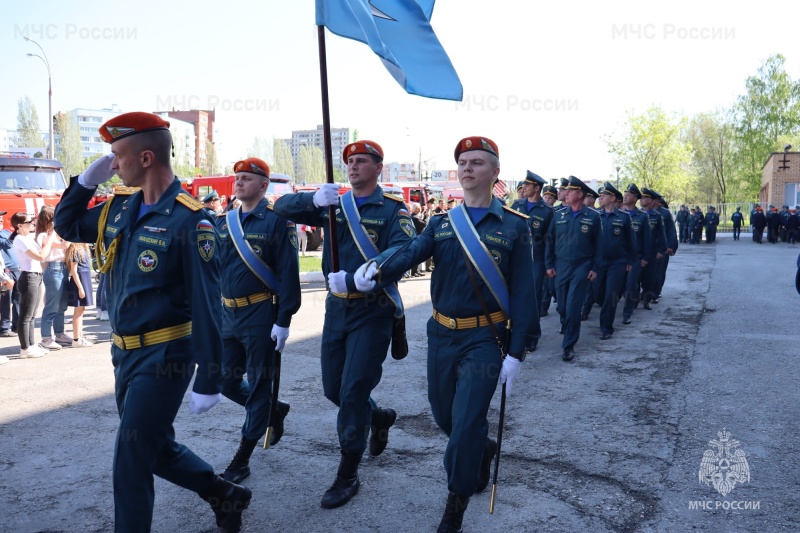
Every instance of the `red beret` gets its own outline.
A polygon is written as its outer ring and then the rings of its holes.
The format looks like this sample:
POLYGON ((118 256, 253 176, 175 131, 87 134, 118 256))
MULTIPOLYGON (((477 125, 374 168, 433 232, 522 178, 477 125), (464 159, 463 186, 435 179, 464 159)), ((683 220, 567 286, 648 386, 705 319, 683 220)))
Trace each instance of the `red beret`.
POLYGON ((268 164, 260 158, 250 157, 235 163, 234 168, 234 172, 248 172, 260 175, 269 178, 270 174, 270 169, 268 164))
POLYGON ((499 157, 499 150, 495 142, 485 137, 473 136, 462 139, 455 148, 454 156, 457 163, 462 152, 477 150, 485 151, 499 157))
POLYGON ((367 154, 376 156, 383 160, 384 154, 380 145, 373 141, 368 140, 364 140, 348 144, 343 151, 343 160, 346 162, 350 156, 358 154, 367 154))
POLYGON ((99 132, 104 141, 108 143, 112 143, 124 137, 130 136, 139 133, 161 129, 165 130, 169 129, 170 123, 159 116, 151 113, 141 112, 132 112, 119 115, 107 121, 99 128, 99 132))

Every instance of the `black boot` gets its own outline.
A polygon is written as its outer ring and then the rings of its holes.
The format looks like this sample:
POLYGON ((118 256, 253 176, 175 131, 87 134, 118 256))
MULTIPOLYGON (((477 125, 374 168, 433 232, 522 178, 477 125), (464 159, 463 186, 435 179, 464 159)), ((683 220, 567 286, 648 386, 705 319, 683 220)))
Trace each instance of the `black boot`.
POLYGON ((480 493, 484 491, 489 484, 491 469, 491 463, 497 451, 497 445, 494 440, 487 438, 484 449, 478 481, 478 484, 476 488, 476 493, 480 493))
POLYGON ((396 412, 391 409, 379 409, 372 412, 371 429, 371 434, 369 444, 369 448, 371 456, 378 456, 384 451, 388 443, 388 430, 396 422, 396 412))
POLYGON ((462 528, 463 516, 469 502, 469 498, 462 498, 451 492, 448 496, 446 507, 440 523, 437 529, 437 533, 462 533, 462 528))
POLYGON ((290 409, 290 404, 279 401, 277 406, 274 412, 275 420, 270 422, 273 428, 269 444, 272 446, 276 445, 279 441, 284 433, 284 421, 290 409))
POLYGON ((331 509, 339 507, 345 504, 357 494, 360 484, 357 472, 359 463, 361 459, 361 455, 342 451, 342 455, 336 478, 331 488, 326 491, 322 499, 321 504, 322 508, 331 509))
POLYGON ((252 495, 251 490, 225 480, 219 476, 215 476, 215 480, 210 488, 198 493, 201 498, 210 504, 216 518, 216 524, 225 533, 239 533, 241 526, 241 514, 249 505, 252 495))
POLYGON ((243 436, 239 447, 231 462, 222 475, 224 479, 230 482, 238 484, 243 480, 250 476, 249 460, 259 440, 248 440, 243 436))

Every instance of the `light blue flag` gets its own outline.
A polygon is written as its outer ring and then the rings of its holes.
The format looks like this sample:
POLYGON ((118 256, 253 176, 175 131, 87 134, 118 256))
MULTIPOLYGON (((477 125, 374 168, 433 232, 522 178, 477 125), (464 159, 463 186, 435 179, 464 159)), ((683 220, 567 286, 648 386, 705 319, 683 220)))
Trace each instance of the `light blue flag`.
POLYGON ((463 90, 457 74, 445 51, 436 36, 429 22, 435 0, 316 0, 316 24, 325 26, 334 34, 367 44, 381 59, 389 72, 408 93, 428 97, 462 101, 463 90))

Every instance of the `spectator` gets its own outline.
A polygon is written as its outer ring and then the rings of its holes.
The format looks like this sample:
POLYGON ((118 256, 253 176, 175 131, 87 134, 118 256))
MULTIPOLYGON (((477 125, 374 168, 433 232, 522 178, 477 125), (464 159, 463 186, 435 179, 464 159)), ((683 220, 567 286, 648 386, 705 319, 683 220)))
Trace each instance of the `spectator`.
POLYGON ((19 295, 17 287, 20 272, 18 264, 12 250, 13 242, 13 236, 16 235, 16 227, 13 232, 3 228, 3 216, 8 213, 0 210, 0 254, 5 264, 4 271, 7 275, 11 277, 15 283, 13 289, 0 294, 0 337, 11 337, 16 335, 19 316, 19 295))
MULTIPOLYGON (((421 234, 425 229, 426 225, 420 204, 416 203, 411 203, 410 207, 411 209, 411 218, 417 235, 421 234)), ((422 277, 425 275, 420 272, 420 265, 416 264, 411 269, 410 275, 413 277, 422 277)))
POLYGON ((72 324, 73 330, 72 347, 88 347, 94 344, 83 337, 83 316, 86 306, 94 305, 91 288, 91 267, 90 263, 91 257, 87 243, 71 243, 66 251, 66 262, 69 273, 69 281, 67 289, 67 304, 74 308, 72 324))
POLYGON ((13 250, 17 261, 20 267, 20 276, 18 286, 20 297, 20 321, 18 329, 18 334, 20 342, 20 358, 36 358, 44 356, 46 351, 34 342, 34 335, 35 325, 34 320, 40 297, 40 291, 42 283, 42 267, 41 262, 49 255, 53 241, 58 237, 53 233, 46 236, 43 247, 38 245, 33 235, 33 218, 26 213, 16 213, 12 218, 12 225, 17 229, 13 241, 13 250))
POLYGON ((54 236, 50 253, 44 260, 42 264, 45 293, 45 301, 41 321, 42 347, 49 350, 60 350, 62 345, 71 346, 72 342, 69 336, 64 333, 65 313, 67 309, 66 288, 68 281, 68 274, 65 261, 65 250, 68 244, 57 236, 53 229, 54 207, 45 204, 41 209, 36 221, 36 241, 41 247, 50 235, 54 236))
POLYGON ((310 226, 302 224, 299 224, 296 226, 297 232, 298 248, 300 255, 305 256, 305 251, 307 247, 307 243, 308 239, 307 231, 311 230, 310 226))

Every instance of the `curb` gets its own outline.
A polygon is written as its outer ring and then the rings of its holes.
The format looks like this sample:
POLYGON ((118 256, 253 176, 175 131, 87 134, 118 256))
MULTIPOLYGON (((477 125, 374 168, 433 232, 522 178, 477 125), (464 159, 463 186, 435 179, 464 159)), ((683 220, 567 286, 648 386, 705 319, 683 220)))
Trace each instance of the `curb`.
POLYGON ((299 274, 300 282, 319 282, 321 283, 325 281, 324 274, 320 271, 316 272, 302 272, 299 274))

